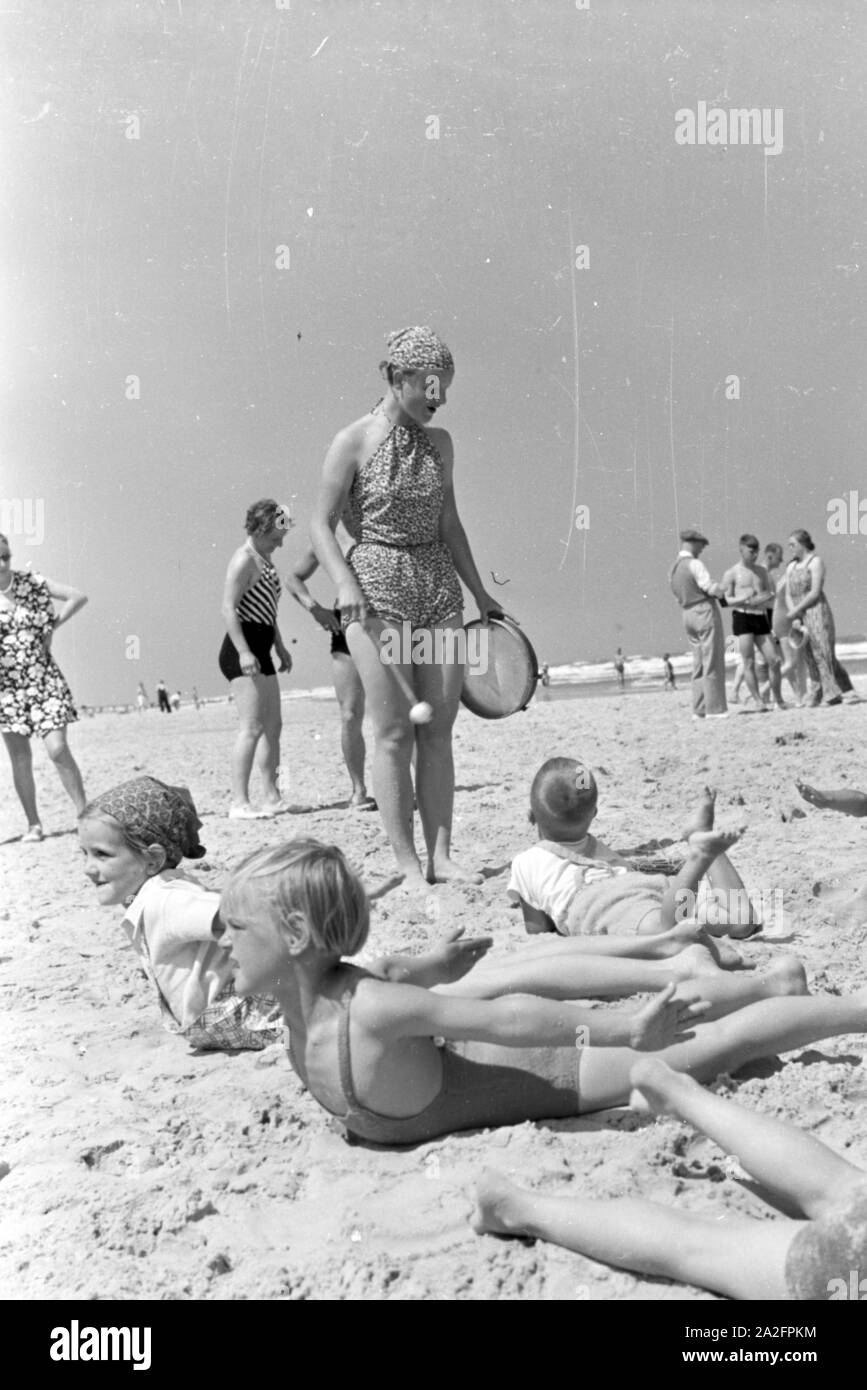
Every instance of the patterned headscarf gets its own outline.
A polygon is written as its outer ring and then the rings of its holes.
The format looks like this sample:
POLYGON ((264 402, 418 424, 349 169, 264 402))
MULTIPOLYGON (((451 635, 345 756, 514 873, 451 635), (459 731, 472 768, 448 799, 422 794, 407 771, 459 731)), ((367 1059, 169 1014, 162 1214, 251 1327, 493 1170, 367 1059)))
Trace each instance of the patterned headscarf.
POLYGON ((381 372, 389 365, 410 371, 430 368, 437 370, 454 372, 454 362, 451 352, 444 342, 431 328, 424 326, 414 326, 388 334, 386 357, 380 365, 381 372))
POLYGON ((199 843, 198 834, 201 823, 189 791, 182 787, 171 787, 149 776, 141 776, 126 782, 96 797, 87 807, 87 812, 97 812, 111 817, 118 821, 130 835, 147 844, 157 843, 165 849, 167 867, 175 868, 182 858, 198 859, 206 855, 205 847, 199 843))

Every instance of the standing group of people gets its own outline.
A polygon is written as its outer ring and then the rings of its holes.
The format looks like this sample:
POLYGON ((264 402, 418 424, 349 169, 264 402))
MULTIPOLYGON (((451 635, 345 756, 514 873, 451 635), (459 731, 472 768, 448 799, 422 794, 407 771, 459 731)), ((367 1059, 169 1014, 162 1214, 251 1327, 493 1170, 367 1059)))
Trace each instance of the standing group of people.
POLYGON ((710 542, 697 529, 687 528, 680 532, 681 549, 670 573, 670 586, 683 611, 683 621, 693 655, 692 710, 694 720, 728 717, 725 675, 725 641, 720 606, 732 610, 732 632, 737 641, 743 680, 749 694, 749 707, 760 713, 771 707, 759 686, 756 669, 757 650, 764 658, 771 701, 775 708, 786 709, 781 682, 784 675, 790 682, 796 703, 810 706, 858 701, 847 672, 836 657, 834 616, 824 591, 825 567, 808 532, 795 529, 788 541, 789 559, 784 563, 782 546, 774 542, 765 547, 766 566, 758 563, 759 540, 748 532, 739 537, 740 560, 725 572, 721 582, 715 583, 699 557, 710 542))

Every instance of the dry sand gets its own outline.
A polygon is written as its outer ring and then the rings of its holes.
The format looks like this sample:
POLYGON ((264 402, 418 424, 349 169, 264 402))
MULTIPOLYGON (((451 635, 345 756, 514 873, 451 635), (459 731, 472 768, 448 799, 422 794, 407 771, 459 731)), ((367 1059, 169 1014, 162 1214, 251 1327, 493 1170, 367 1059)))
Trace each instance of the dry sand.
MULTIPOLYGON (((758 1196, 723 1170, 724 1154, 680 1123, 611 1110, 591 1117, 453 1136, 406 1151, 349 1146, 294 1076, 279 1045, 262 1053, 197 1055, 161 1028, 157 1006, 119 927, 119 910, 98 907, 82 872, 70 808, 39 749, 38 778, 47 839, 39 846, 16 843, 21 818, 5 765, 0 827, 3 1103, 0 1290, 5 1298, 196 1299, 678 1299, 711 1295, 611 1270, 554 1247, 473 1235, 468 1225, 475 1174, 489 1163, 544 1192, 607 1197, 638 1193, 689 1209, 772 1214, 758 1196)), ((819 786, 866 786, 867 706, 736 717, 707 727, 691 723, 686 693, 542 703, 502 724, 486 724, 462 712, 456 731, 456 851, 463 860, 488 867, 484 887, 442 893, 440 922, 495 933, 499 951, 521 951, 527 938, 504 896, 509 860, 527 841, 527 779, 542 759, 575 751, 604 771, 598 833, 619 847, 678 838, 685 806, 705 780, 719 785, 718 824, 748 826, 734 857, 753 893, 783 889, 797 951, 805 961, 812 989, 845 992, 867 980, 867 906, 852 893, 866 879, 867 824, 799 804, 792 782, 800 775, 819 786)), ((86 718, 71 733, 89 790, 95 793, 141 770, 191 787, 202 815, 208 856, 194 871, 218 888, 235 858, 254 847, 302 832, 341 844, 374 890, 389 879, 390 855, 376 816, 346 812, 347 782, 340 758, 335 704, 287 703, 283 761, 291 768, 291 799, 310 809, 269 823, 227 822, 227 762, 235 724, 230 707, 86 718)), ((863 1038, 846 1037, 763 1063, 720 1085, 750 1107, 791 1119, 867 1167, 867 1071, 863 1038)), ((420 947, 436 928, 384 896, 374 907, 371 943, 375 950, 420 947)), ((749 959, 765 963, 780 945, 752 944, 749 959)))

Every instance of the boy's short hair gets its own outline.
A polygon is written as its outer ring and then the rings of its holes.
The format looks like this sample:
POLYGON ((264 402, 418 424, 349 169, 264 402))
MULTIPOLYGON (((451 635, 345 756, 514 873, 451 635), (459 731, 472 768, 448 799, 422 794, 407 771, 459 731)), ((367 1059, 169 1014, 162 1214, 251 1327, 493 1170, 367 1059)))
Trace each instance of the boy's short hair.
POLYGON ((312 943, 319 951, 351 957, 364 947, 369 928, 369 906, 366 892, 358 876, 349 866, 341 850, 308 837, 256 851, 245 858, 234 869, 223 893, 224 902, 253 885, 275 912, 279 921, 285 921, 294 913, 301 913, 309 925, 312 943))
POLYGON ((556 757, 548 760, 536 773, 531 788, 531 808, 536 820, 555 821, 562 823, 573 823, 592 818, 598 799, 598 791, 594 776, 590 769, 573 758, 556 757))
POLYGON ((739 539, 739 545, 745 545, 759 549, 759 542, 756 536, 750 533, 743 533, 739 539))

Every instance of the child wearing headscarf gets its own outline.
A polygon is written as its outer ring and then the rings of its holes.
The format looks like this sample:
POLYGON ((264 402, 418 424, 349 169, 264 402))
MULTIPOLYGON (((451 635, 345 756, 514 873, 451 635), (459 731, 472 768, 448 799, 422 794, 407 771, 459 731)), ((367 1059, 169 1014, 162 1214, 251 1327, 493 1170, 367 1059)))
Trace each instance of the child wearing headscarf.
POLYGON ((282 1037, 282 1023, 277 1003, 267 996, 238 997, 235 993, 231 960, 213 934, 221 898, 187 875, 180 866, 182 858, 199 859, 206 853, 197 836, 201 824, 188 789, 169 786, 147 775, 126 782, 98 796, 85 807, 79 819, 79 836, 86 859, 85 872, 96 887, 100 904, 123 904, 125 931, 157 993, 165 1027, 201 1050, 259 1050, 282 1037))

